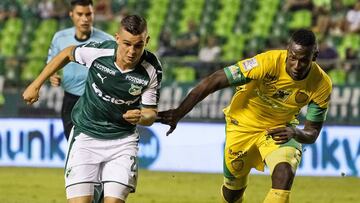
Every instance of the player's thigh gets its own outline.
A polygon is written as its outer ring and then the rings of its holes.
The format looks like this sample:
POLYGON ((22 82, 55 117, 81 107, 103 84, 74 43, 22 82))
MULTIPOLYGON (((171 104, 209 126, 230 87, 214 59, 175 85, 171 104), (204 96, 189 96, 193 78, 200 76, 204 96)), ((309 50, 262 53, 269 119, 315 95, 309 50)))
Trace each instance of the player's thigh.
POLYGON ((300 162, 301 158, 301 151, 298 149, 292 146, 282 146, 284 147, 279 147, 274 150, 265 157, 265 160, 266 164, 269 168, 271 174, 272 174, 277 164, 282 163, 289 163, 294 174, 300 162))
POLYGON ((264 131, 262 136, 260 136, 258 141, 257 142, 258 148, 262 158, 270 169, 270 173, 272 173, 276 165, 279 163, 285 162, 290 164, 292 168, 292 170, 294 173, 301 159, 301 155, 302 145, 294 139, 289 140, 287 143, 281 144, 276 144, 274 140, 273 140, 271 136, 267 136, 267 132, 265 131, 264 131))
POLYGON ((65 184, 67 188, 73 185, 84 184, 82 183, 98 184, 100 183, 100 179, 99 175, 100 165, 103 162, 104 158, 99 151, 97 147, 101 142, 82 133, 78 133, 73 130, 69 146, 68 151, 67 159, 65 169, 65 184))
POLYGON ((261 157, 256 145, 256 135, 234 130, 230 130, 229 131, 227 127, 226 136, 226 141, 224 155, 224 185, 230 189, 240 189, 247 185, 247 177, 250 172, 251 168, 263 169, 264 165, 262 161, 261 157))
MULTIPOLYGON (((138 140, 137 133, 122 140, 118 140, 109 151, 113 152, 112 153, 108 160, 103 163, 101 177, 102 175, 102 181, 104 184, 109 183, 116 183, 125 186, 124 193, 134 192, 136 187, 137 182, 138 170, 137 157, 138 147, 137 142, 138 144, 138 140), (130 187, 130 190, 126 189, 130 187)), ((110 187, 108 187, 104 188, 105 197, 109 192, 105 189, 110 187)))

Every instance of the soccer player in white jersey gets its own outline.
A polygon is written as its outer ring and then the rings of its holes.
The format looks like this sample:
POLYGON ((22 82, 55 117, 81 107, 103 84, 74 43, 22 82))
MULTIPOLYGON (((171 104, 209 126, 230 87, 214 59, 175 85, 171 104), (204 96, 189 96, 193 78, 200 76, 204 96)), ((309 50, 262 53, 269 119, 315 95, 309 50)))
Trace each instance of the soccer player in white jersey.
MULTIPOLYGON (((48 62, 58 54, 62 50, 71 45, 78 45, 94 41, 101 42, 107 40, 113 40, 114 37, 98 29, 93 27, 94 17, 93 0, 70 0, 70 10, 69 14, 74 26, 69 28, 64 29, 57 32, 54 35, 49 49, 47 61, 48 62)), ((71 113, 75 104, 83 93, 85 88, 85 82, 87 75, 88 69, 79 64, 71 62, 63 68, 62 77, 56 73, 50 77, 51 85, 56 87, 61 85, 64 90, 64 94, 61 111, 61 117, 64 129, 65 138, 68 140, 73 124, 71 118, 71 113)), ((96 185, 94 193, 94 203, 101 202, 102 200, 102 185, 96 185)))
POLYGON ((135 191, 137 179, 137 156, 139 136, 136 128, 136 124, 149 126, 156 120, 159 91, 162 74, 161 66, 155 55, 144 49, 149 40, 147 29, 146 20, 138 15, 131 15, 126 17, 121 21, 119 31, 115 36, 116 41, 105 41, 101 43, 92 42, 84 45, 67 47, 49 62, 40 74, 26 89, 23 94, 23 99, 30 105, 39 99, 39 90, 45 81, 53 74, 71 61, 79 63, 89 68, 88 76, 85 86, 85 91, 76 104, 72 112, 72 119, 74 126, 70 134, 69 145, 65 175, 66 191, 68 202, 92 202, 94 185, 100 182, 104 183, 104 203, 114 202, 124 203, 129 193, 135 191))
MULTIPOLYGON (((57 32, 53 37, 49 50, 47 61, 48 62, 58 54, 62 50, 71 45, 77 45, 86 43, 93 41, 102 42, 102 41, 114 39, 112 36, 100 30, 93 27, 94 15, 93 0, 71 0, 70 4, 71 8, 69 15, 74 25, 73 27, 64 29, 57 32)), ((62 79, 59 74, 54 74, 50 79, 51 84, 54 86, 62 85, 64 90, 64 94, 61 112, 61 116, 64 128, 64 134, 67 140, 68 140, 71 129, 73 125, 71 119, 71 112, 75 104, 84 91, 85 87, 85 82, 87 75, 88 69, 83 67, 79 64, 71 62, 63 68, 62 79)))

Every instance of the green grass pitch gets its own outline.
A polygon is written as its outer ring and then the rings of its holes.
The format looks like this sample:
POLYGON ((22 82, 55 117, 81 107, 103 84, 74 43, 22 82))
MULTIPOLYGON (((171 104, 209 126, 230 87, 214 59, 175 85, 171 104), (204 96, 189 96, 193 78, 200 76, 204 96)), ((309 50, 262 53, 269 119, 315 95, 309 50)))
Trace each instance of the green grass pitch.
MULTIPOLYGON (((219 192, 222 181, 222 174, 216 174, 183 173, 173 172, 160 172, 140 170, 137 190, 135 194, 130 194, 127 203, 216 203, 221 202, 219 192)), ((59 203, 66 202, 64 188, 63 169, 35 168, 18 168, 10 167, 0 168, 0 203, 59 203)), ((341 177, 339 173, 339 177, 296 177, 291 195, 291 203, 349 203, 360 202, 360 178, 352 177, 341 177)), ((255 175, 251 175, 250 182, 246 194, 247 202, 252 203, 261 203, 265 196, 271 185, 269 176, 255 175)))

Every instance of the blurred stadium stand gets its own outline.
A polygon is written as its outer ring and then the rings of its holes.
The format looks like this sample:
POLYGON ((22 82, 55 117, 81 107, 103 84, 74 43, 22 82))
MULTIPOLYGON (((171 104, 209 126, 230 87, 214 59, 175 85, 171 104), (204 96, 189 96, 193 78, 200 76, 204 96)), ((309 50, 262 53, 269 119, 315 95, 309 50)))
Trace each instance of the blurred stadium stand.
MULTIPOLYGON (((165 0, 112 0, 112 19, 105 21, 96 21, 95 26, 112 34, 116 32, 121 14, 125 7, 128 13, 137 13, 146 17, 151 38, 148 49, 157 53, 162 43, 161 34, 167 30, 170 34, 170 45, 174 44, 178 38, 188 32, 188 22, 192 20, 196 24, 200 39, 199 50, 205 45, 207 36, 212 35, 217 37, 222 51, 220 58, 212 63, 201 63, 196 55, 177 56, 175 47, 172 55, 160 57, 164 66, 164 72, 165 84, 192 84, 202 77, 219 68, 268 49, 284 48, 289 36, 294 29, 303 28, 313 29, 321 41, 325 41, 330 47, 337 52, 338 57, 317 60, 333 79, 335 85, 358 87, 360 83, 359 57, 360 53, 360 30, 349 32, 344 24, 336 28, 338 18, 342 23, 346 22, 346 13, 354 8, 358 0, 314 0, 304 7, 291 5, 292 0, 165 0)), ((0 73, 5 79, 5 87, 0 96, 5 95, 6 104, 16 104, 25 109, 17 111, 4 108, 0 110, 0 117, 13 116, 19 116, 19 112, 27 112, 27 117, 34 114, 23 106, 14 95, 19 94, 24 86, 36 76, 44 67, 51 38, 56 31, 72 25, 68 17, 63 14, 55 15, 41 19, 37 5, 43 0, 1 0, 0 5, 0 73)), ((58 3, 66 0, 51 0, 54 4, 58 3)), ((50 114, 44 110, 44 115, 50 114)), ((357 13, 360 17, 360 9, 357 13)))

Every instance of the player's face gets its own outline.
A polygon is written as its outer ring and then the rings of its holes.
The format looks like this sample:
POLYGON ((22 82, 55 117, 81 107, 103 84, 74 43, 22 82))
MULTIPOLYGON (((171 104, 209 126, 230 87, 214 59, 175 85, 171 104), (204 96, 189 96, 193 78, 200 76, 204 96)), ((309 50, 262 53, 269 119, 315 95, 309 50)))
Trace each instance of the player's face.
POLYGON ((311 67, 313 55, 314 53, 314 47, 312 46, 304 46, 294 43, 296 42, 292 42, 289 44, 286 63, 286 70, 292 79, 297 80, 301 80, 305 78, 311 67))
POLYGON ((138 35, 134 35, 130 33, 124 29, 121 29, 115 36, 118 46, 117 55, 117 59, 124 68, 131 68, 135 66, 139 61, 144 51, 146 44, 148 43, 149 37, 146 31, 138 35))
POLYGON ((84 6, 78 5, 76 5, 70 13, 70 16, 76 29, 77 34, 87 34, 92 31, 91 30, 93 23, 94 19, 94 15, 93 6, 91 5, 84 6))

